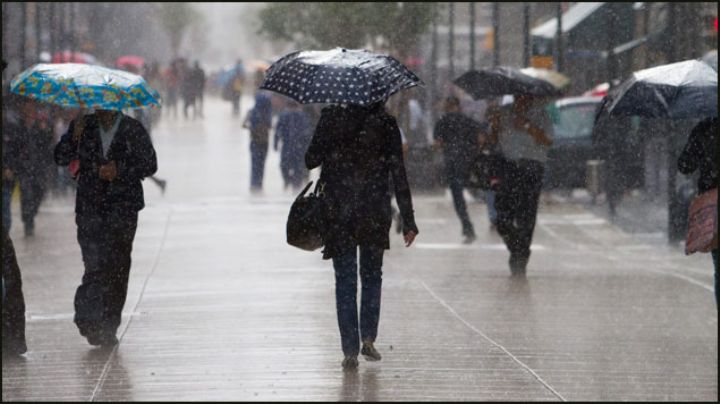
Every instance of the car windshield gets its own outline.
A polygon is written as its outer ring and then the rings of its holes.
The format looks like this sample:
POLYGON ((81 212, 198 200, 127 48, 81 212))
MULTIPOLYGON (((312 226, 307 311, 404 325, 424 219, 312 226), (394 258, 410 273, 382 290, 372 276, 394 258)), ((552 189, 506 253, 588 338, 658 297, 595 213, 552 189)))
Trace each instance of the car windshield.
POLYGON ((571 138, 590 137, 592 134, 593 126, 598 105, 598 103, 590 103, 586 104, 573 104, 558 108, 553 105, 551 108, 550 114, 553 124, 555 138, 571 138))

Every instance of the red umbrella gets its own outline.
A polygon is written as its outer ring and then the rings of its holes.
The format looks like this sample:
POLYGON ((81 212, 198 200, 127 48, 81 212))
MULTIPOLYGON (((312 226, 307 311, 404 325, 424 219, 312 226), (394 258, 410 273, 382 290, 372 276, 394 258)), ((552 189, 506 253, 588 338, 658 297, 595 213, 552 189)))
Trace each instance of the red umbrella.
POLYGON ((587 91, 582 95, 587 96, 606 96, 610 87, 609 83, 605 82, 600 84, 596 86, 590 90, 587 91))
POLYGON ((66 50, 64 51, 56 52, 51 59, 51 63, 77 63, 92 64, 96 64, 97 62, 95 57, 89 54, 80 52, 71 52, 66 50))
POLYGON ((143 67, 145 63, 145 59, 139 56, 135 55, 126 55, 116 58, 116 65, 119 69, 125 66, 131 66, 139 69, 143 67))

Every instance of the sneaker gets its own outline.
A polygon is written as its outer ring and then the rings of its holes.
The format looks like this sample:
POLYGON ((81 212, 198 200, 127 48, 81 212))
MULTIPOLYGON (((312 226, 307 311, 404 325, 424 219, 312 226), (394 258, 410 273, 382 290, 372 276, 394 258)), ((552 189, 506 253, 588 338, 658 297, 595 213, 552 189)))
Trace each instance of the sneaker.
POLYGON ((358 365, 358 361, 356 356, 346 356, 342 362, 342 366, 344 370, 352 370, 357 369, 358 365))
POLYGON ((382 359, 380 354, 375 348, 372 342, 363 342, 361 353, 364 356, 366 360, 371 361, 378 361, 382 359))
POLYGON ((105 334, 101 337, 100 341, 100 345, 103 347, 111 347, 116 345, 120 342, 114 334, 105 334))
POLYGON ((18 356, 23 354, 27 352, 27 348, 26 344, 24 340, 16 340, 12 338, 6 338, 4 337, 2 346, 2 350, 3 354, 6 354, 12 356, 18 356))
POLYGON ((166 189, 167 185, 167 181, 162 179, 159 179, 158 182, 158 186, 159 186, 161 190, 161 194, 163 194, 164 196, 166 189))

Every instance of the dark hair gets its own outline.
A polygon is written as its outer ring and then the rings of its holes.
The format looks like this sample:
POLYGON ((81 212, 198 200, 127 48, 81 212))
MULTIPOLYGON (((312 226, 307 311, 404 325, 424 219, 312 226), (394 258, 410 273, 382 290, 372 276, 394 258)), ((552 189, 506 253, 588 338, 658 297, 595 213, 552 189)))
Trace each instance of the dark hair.
POLYGON ((460 99, 454 96, 448 96, 445 100, 447 106, 460 106, 460 99))

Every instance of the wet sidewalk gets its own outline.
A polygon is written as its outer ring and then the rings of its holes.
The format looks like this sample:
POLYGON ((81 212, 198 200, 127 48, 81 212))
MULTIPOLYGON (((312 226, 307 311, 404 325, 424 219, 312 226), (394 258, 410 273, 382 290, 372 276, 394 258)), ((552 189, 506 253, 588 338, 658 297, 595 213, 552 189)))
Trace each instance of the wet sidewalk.
MULTIPOLYGON (((509 278, 506 251, 498 235, 490 231, 484 204, 469 203, 479 240, 464 246, 449 194, 414 196, 420 233, 413 248, 403 248, 401 236, 391 233, 391 250, 385 254, 382 309, 377 344, 384 360, 372 363, 361 360, 358 372, 343 373, 334 299, 334 276, 330 261, 286 245, 284 228, 293 193, 282 188, 276 151, 269 154, 264 194, 250 195, 248 135, 230 115, 230 104, 208 98, 204 121, 162 120, 153 137, 161 165, 157 176, 169 179, 165 196, 149 180, 145 183, 147 206, 141 213, 134 249, 130 287, 117 347, 111 350, 93 349, 80 335, 72 322, 74 293, 83 271, 76 239, 72 198, 48 200, 40 209, 34 239, 23 238, 16 205, 12 233, 22 270, 27 308, 28 353, 18 360, 3 358, 2 401, 24 400, 301 401, 433 401, 540 400, 713 401, 717 399, 717 313, 713 296, 711 260, 708 255, 683 256, 678 250, 634 237, 576 203, 555 203, 542 205, 526 281, 509 278)), ((243 99, 244 110, 252 100, 243 99)))

